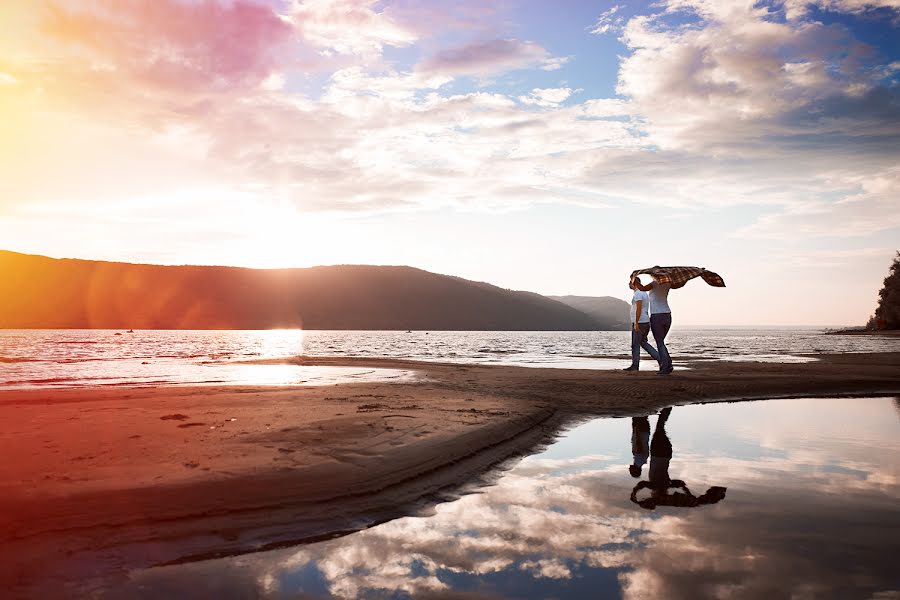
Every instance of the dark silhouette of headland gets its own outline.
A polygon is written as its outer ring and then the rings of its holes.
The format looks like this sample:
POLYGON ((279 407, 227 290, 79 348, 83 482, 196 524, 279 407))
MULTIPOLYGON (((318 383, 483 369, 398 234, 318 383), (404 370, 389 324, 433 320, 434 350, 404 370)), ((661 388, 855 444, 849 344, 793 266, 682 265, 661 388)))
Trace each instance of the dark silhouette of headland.
POLYGON ((627 318, 627 303, 620 301, 622 315, 614 319, 600 318, 536 293, 507 290, 488 284, 402 266, 344 265, 286 269, 255 269, 213 266, 167 266, 53 258, 0 251, 0 328, 207 329, 266 329, 277 328, 387 330, 576 330, 621 329, 620 323, 627 318))

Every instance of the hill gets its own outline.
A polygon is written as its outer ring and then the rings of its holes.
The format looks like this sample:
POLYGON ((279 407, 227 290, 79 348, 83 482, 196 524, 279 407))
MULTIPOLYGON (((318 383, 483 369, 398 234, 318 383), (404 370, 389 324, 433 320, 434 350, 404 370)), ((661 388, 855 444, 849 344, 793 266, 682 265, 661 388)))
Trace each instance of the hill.
POLYGON ((556 300, 574 308, 592 317, 599 323, 604 323, 604 329, 619 330, 628 330, 630 326, 630 304, 618 298, 606 296, 599 297, 566 295, 568 296, 549 296, 549 298, 556 300))
POLYGON ((166 266, 51 258, 0 250, 0 328, 219 329, 260 329, 301 327, 305 329, 430 330, 594 330, 606 325, 563 303, 530 292, 512 291, 486 284, 403 266, 330 266, 290 269, 252 269, 211 266, 166 266))

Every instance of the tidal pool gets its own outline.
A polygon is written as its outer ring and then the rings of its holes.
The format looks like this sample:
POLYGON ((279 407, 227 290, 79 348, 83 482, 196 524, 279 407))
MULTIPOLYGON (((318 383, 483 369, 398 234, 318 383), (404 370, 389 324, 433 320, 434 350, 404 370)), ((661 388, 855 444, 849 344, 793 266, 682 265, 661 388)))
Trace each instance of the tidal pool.
POLYGON ((673 407, 661 429, 660 416, 592 420, 570 430, 544 451, 524 459, 476 492, 434 507, 429 514, 398 519, 336 539, 282 550, 132 572, 127 581, 100 590, 99 597, 158 598, 401 598, 440 595, 479 598, 900 598, 900 398, 810 398, 673 407), (675 486, 654 497, 645 482, 667 475, 675 486), (636 479, 628 467, 651 455, 636 479))

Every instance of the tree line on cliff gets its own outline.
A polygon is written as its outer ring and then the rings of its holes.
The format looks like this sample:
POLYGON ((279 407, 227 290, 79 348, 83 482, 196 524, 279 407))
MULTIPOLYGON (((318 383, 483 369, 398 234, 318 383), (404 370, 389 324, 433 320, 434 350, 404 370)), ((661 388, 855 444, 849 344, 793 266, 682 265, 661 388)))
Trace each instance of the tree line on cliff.
POLYGON ((900 329, 900 252, 897 253, 890 267, 888 276, 884 279, 883 286, 879 293, 878 304, 874 314, 869 320, 867 329, 900 329))

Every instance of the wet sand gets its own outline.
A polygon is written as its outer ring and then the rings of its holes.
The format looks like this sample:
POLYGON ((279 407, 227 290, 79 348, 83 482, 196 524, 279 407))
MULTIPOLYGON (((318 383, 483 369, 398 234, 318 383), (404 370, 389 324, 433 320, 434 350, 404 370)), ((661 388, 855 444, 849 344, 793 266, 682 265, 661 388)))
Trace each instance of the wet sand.
POLYGON ((403 515, 453 494, 481 474, 550 440, 562 427, 588 417, 645 414, 671 404, 773 397, 900 393, 900 353, 830 355, 807 364, 697 362, 667 378, 648 371, 638 373, 422 363, 387 359, 295 359, 290 364, 389 367, 418 371, 418 380, 395 383, 377 382, 311 387, 217 387, 107 388, 0 392, 0 416, 5 424, 0 443, 0 583, 9 590, 33 590, 35 580, 49 586, 125 571, 129 568, 238 553, 315 539, 403 515))

